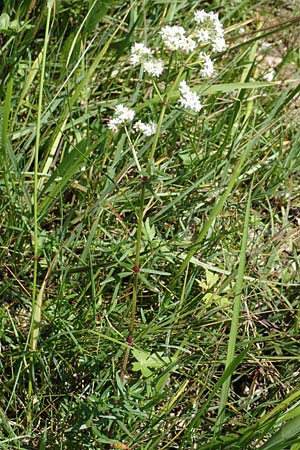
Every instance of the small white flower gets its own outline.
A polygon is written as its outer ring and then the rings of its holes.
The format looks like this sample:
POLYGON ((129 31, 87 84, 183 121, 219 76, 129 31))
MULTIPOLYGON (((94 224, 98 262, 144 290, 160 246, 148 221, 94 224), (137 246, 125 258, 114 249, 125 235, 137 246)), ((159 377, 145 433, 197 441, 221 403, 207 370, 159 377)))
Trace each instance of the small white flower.
POLYGON ((117 132, 120 126, 120 124, 118 120, 113 118, 109 120, 108 124, 108 128, 114 132, 117 132))
POLYGON ((196 43, 192 38, 188 37, 182 42, 182 50, 188 53, 192 52, 195 48, 196 47, 196 43))
POLYGON ((164 26, 160 32, 164 45, 169 49, 173 51, 182 49, 182 42, 186 39, 185 34, 185 30, 183 27, 179 26, 170 26, 166 25, 168 26, 164 26))
POLYGON ((202 23, 204 23, 207 18, 209 14, 206 11, 202 10, 198 10, 200 11, 195 11, 194 15, 195 21, 197 24, 202 23))
POLYGON ((169 50, 173 51, 177 50, 181 50, 187 53, 191 52, 195 49, 196 43, 192 38, 186 36, 186 32, 184 28, 180 26, 172 26, 166 25, 168 26, 164 26, 160 32, 164 44, 169 50))
POLYGON ((119 71, 120 70, 117 69, 113 70, 111 74, 111 78, 115 78, 119 73, 119 71))
POLYGON ((163 71, 163 62, 161 59, 157 59, 153 57, 153 50, 148 48, 142 43, 136 43, 132 46, 131 51, 130 62, 132 65, 143 64, 143 67, 146 72, 153 76, 159 77, 163 71))
POLYGON ((225 50, 227 46, 226 47, 226 43, 224 37, 220 36, 216 36, 214 40, 213 39, 212 50, 215 52, 221 52, 225 50))
POLYGON ((136 65, 141 63, 150 58, 153 53, 153 50, 149 49, 145 44, 141 43, 135 43, 131 48, 130 53, 131 51, 130 62, 132 65, 136 65))
POLYGON ((212 23, 217 23, 219 22, 218 13, 210 12, 207 13, 205 10, 198 10, 200 11, 195 11, 194 16, 195 22, 198 24, 202 24, 211 22, 212 23))
POLYGON ((141 121, 137 121, 134 125, 133 128, 138 132, 140 132, 145 136, 149 137, 155 134, 157 130, 157 125, 155 122, 151 122, 148 124, 146 124, 141 121))
POLYGON ((201 43, 202 42, 207 43, 205 42, 210 42, 210 38, 211 39, 209 31, 205 29, 201 28, 201 29, 196 30, 196 36, 197 40, 201 43))
POLYGON ((276 70, 275 72, 274 68, 271 68, 263 75, 263 79, 269 82, 273 81, 276 74, 276 70))
POLYGON ((108 128, 112 130, 113 132, 117 132, 121 126, 125 124, 126 122, 130 122, 134 119, 135 113, 135 111, 121 104, 120 104, 116 106, 115 111, 114 117, 109 120, 108 124, 108 128))
POLYGON ((123 122, 128 121, 132 121, 135 115, 135 111, 121 104, 120 104, 116 106, 115 111, 115 115, 123 122))
POLYGON ((199 10, 194 13, 194 17, 197 27, 195 33, 197 40, 201 43, 212 43, 212 50, 215 52, 220 52, 226 50, 226 45, 224 37, 224 30, 217 13, 210 12, 208 13, 203 10, 199 10))
POLYGON ((203 52, 201 52, 199 56, 201 61, 203 64, 203 66, 201 70, 200 71, 200 75, 203 77, 211 78, 214 74, 214 65, 209 55, 208 55, 203 52))
POLYGON ((144 62, 143 66, 145 71, 149 74, 153 76, 158 77, 162 74, 163 70, 163 61, 160 59, 159 59, 152 58, 147 61, 144 62))
POLYGON ((215 13, 211 11, 211 12, 208 13, 208 15, 211 21, 212 22, 217 24, 220 23, 218 15, 218 13, 215 13))
POLYGON ((199 96, 191 90, 185 81, 181 81, 179 85, 179 91, 181 95, 180 99, 179 97, 179 102, 181 106, 185 109, 189 109, 195 112, 199 112, 202 107, 199 96))

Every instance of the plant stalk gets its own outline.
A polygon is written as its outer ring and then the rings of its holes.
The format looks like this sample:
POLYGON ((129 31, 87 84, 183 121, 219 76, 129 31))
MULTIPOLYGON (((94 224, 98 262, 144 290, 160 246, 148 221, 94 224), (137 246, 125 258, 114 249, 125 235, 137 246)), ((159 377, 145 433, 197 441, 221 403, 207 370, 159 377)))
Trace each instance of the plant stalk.
MULTIPOLYGON (((138 219, 136 245, 135 259, 133 273, 134 278, 133 287, 132 299, 131 304, 131 313, 129 327, 129 331, 127 341, 129 345, 132 344, 132 336, 135 326, 135 321, 137 306, 137 300, 138 296, 139 284, 138 274, 140 270, 140 258, 142 239, 143 213, 144 215, 144 201, 145 197, 146 183, 142 181, 142 187, 138 217, 138 219)), ((125 374, 127 368, 130 351, 130 347, 127 347, 124 358, 120 377, 123 382, 125 374)))

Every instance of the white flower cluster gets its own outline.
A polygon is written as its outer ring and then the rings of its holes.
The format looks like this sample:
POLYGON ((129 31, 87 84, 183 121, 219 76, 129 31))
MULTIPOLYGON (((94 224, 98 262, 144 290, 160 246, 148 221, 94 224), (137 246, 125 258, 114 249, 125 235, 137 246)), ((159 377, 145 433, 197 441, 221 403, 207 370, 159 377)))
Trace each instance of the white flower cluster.
POLYGON ((155 134, 157 130, 157 125, 155 122, 151 122, 148 124, 146 124, 141 121, 137 121, 134 125, 133 127, 137 132, 141 132, 144 136, 149 137, 155 134))
POLYGON ((164 26, 160 32, 164 44, 170 51, 178 50, 182 50, 187 53, 192 52, 196 46, 196 42, 191 38, 186 36, 186 32, 184 28, 180 26, 164 26))
POLYGON ((153 57, 153 50, 148 48, 145 44, 141 43, 136 43, 132 46, 131 50, 130 63, 133 65, 137 65, 141 64, 147 73, 152 76, 158 77, 162 74, 163 70, 163 60, 159 59, 153 57))
POLYGON ((130 63, 133 65, 141 64, 142 63, 148 59, 152 58, 153 50, 149 49, 145 44, 141 43, 136 43, 132 46, 131 50, 130 63))
MULTIPOLYGON (((118 132, 120 128, 128 123, 132 122, 135 116, 135 111, 121 104, 116 106, 115 111, 114 117, 109 120, 108 124, 108 128, 114 132, 118 132)), ((144 136, 149 137, 155 134, 157 130, 157 125, 155 122, 151 122, 147 125, 139 120, 133 126, 134 130, 143 134, 144 136)))
POLYGON ((224 35, 224 30, 217 13, 209 12, 208 14, 205 10, 200 10, 195 12, 194 17, 197 25, 196 32, 196 37, 199 43, 211 43, 213 52, 219 52, 226 50, 226 45, 224 35))
MULTIPOLYGON (((187 36, 186 30, 181 26, 176 25, 172 26, 168 25, 164 26, 159 33, 161 37, 163 44, 169 51, 182 51, 187 54, 192 52, 196 49, 197 43, 201 46, 206 45, 214 52, 220 52, 226 50, 226 45, 224 37, 224 30, 217 13, 207 12, 203 10, 199 10, 194 13, 195 28, 191 36, 187 36)), ((162 60, 154 57, 154 50, 148 47, 143 43, 136 43, 131 47, 130 54, 130 64, 134 66, 141 65, 145 72, 154 77, 160 77, 164 69, 164 64, 162 60)), ((179 85, 180 96, 179 101, 180 106, 186 109, 197 113, 201 110, 202 106, 199 96, 191 90, 185 81, 181 81, 179 85)), ((115 113, 108 123, 108 128, 115 132, 128 123, 133 121, 135 114, 133 110, 119 103, 115 109, 115 113)), ((199 55, 199 63, 201 64, 200 73, 201 77, 209 78, 213 76, 215 72, 213 62, 208 53, 201 51, 199 55)), ((147 124, 139 120, 133 124, 133 130, 147 137, 154 135, 157 131, 157 124, 153 122, 147 124)))
POLYGON ((163 61, 160 59, 159 59, 152 58, 147 61, 145 61, 143 65, 144 69, 148 74, 153 76, 158 77, 162 74, 163 70, 163 61))
POLYGON ((200 75, 203 77, 211 78, 214 74, 214 65, 212 60, 209 55, 203 52, 200 52, 199 57, 200 61, 203 65, 202 64, 202 68, 200 71, 200 75))
POLYGON ((185 81, 181 81, 179 85, 179 91, 181 95, 182 96, 178 99, 180 104, 184 109, 188 109, 195 112, 199 112, 202 107, 199 96, 196 93, 192 92, 192 91, 185 81))
MULTIPOLYGON (((196 25, 195 35, 198 42, 212 45, 212 50, 216 52, 224 51, 226 47, 224 36, 224 30, 217 13, 210 12, 208 13, 203 10, 199 10, 194 13, 194 17, 196 25)), ((163 27, 160 32, 164 46, 168 49, 173 51, 176 50, 182 50, 188 53, 193 51, 196 47, 196 43, 194 39, 186 36, 186 31, 183 27, 175 25, 176 26, 167 26, 169 25, 163 27)))
POLYGON ((135 115, 135 111, 121 104, 120 104, 116 106, 115 111, 114 117, 110 119, 109 123, 108 124, 108 128, 112 130, 113 132, 117 132, 121 126, 122 127, 125 124, 133 121, 135 115))
MULTIPOLYGON (((194 20, 195 18, 196 28, 194 32, 197 41, 201 44, 211 44, 212 51, 222 51, 226 49, 223 26, 219 20, 218 14, 211 12, 208 13, 203 10, 195 11, 194 20)), ((196 41, 190 37, 186 36, 186 30, 180 26, 167 26, 169 25, 163 27, 160 33, 164 46, 169 50, 173 51, 180 50, 188 53, 194 51, 196 47, 196 41)), ((215 74, 213 62, 209 55, 201 51, 199 57, 200 63, 202 63, 202 67, 200 71, 200 76, 210 78, 215 74)))
MULTIPOLYGON (((211 44, 212 51, 219 52, 226 50, 226 45, 224 37, 224 30, 217 13, 207 12, 203 10, 199 10, 194 13, 196 28, 194 34, 199 44, 211 44)), ((164 45, 169 51, 182 51, 186 53, 194 52, 196 46, 196 41, 192 38, 186 35, 186 31, 182 26, 174 25, 175 26, 165 25, 158 34, 160 34, 164 45)), ((135 43, 131 48, 130 64, 135 65, 142 65, 146 73, 157 78, 162 74, 164 67, 163 60, 153 57, 154 51, 142 43, 135 43)), ((200 54, 200 61, 204 64, 199 74, 204 77, 211 77, 214 73, 214 68, 213 63, 210 57, 202 52, 200 54)))

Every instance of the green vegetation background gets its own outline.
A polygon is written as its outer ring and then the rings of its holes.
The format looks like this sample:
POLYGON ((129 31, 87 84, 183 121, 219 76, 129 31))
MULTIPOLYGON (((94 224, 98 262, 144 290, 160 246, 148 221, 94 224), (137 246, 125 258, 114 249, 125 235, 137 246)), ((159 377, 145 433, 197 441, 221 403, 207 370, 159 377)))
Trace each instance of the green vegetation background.
MULTIPOLYGON (((1 346, 0 449, 229 449, 296 450, 300 448, 299 331, 299 166, 299 21, 296 1, 284 2, 151 0, 131 1, 1 1, 0 32, 1 165, 0 192, 1 223, 0 326, 1 346), (216 59, 217 76, 205 82, 187 66, 194 87, 202 96, 204 107, 199 116, 180 113, 170 98, 150 171, 143 180, 137 170, 126 133, 112 134, 106 126, 115 105, 134 101, 141 115, 147 109, 157 118, 162 104, 149 79, 143 79, 128 63, 131 44, 146 40, 160 47, 159 30, 164 23, 190 25, 194 9, 218 10, 226 31, 228 50, 216 59), (140 271, 133 269, 137 260, 140 271)), ((138 159, 145 168, 154 137, 138 146, 138 159)))

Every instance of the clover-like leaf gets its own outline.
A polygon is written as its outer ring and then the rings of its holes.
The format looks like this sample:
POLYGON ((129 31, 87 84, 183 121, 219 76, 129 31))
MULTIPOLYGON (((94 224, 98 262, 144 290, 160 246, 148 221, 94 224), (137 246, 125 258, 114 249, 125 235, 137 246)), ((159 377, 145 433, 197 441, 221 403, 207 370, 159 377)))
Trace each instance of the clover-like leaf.
POLYGON ((152 369, 159 369, 166 366, 171 363, 176 361, 176 358, 163 356, 163 352, 158 352, 153 354, 141 350, 133 349, 133 355, 137 361, 133 363, 132 371, 141 371, 142 375, 146 377, 146 378, 150 378, 153 374, 152 369))

